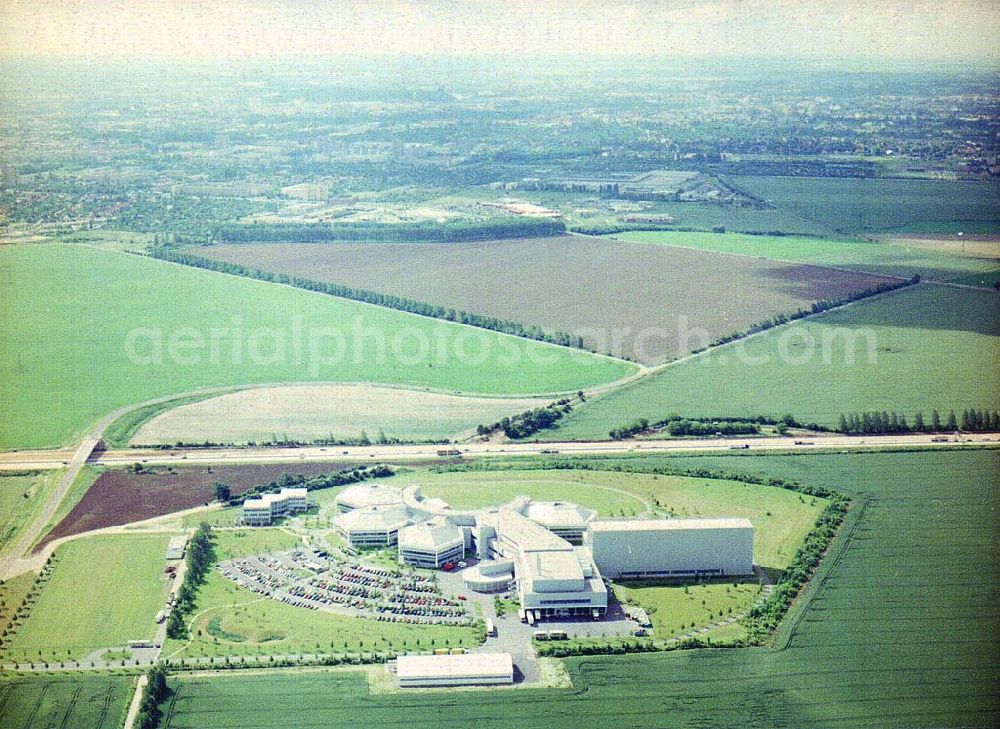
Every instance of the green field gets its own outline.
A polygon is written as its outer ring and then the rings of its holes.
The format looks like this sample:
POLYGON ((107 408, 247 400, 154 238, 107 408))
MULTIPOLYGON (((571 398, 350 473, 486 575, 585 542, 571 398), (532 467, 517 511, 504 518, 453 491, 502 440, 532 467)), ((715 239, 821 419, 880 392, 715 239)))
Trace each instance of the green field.
POLYGON ((910 277, 917 274, 928 280, 949 280, 970 275, 981 279, 984 272, 997 267, 996 259, 956 255, 898 244, 810 238, 805 237, 661 231, 634 231, 609 236, 622 240, 685 247, 724 253, 729 253, 810 264, 854 269, 877 274, 910 277))
POLYGON ((949 282, 960 284, 992 288, 996 288, 1000 281, 1000 267, 986 272, 967 274, 950 279, 949 282))
POLYGON ((568 690, 496 691, 369 695, 362 673, 335 676, 294 673, 170 681, 177 692, 168 727, 214 727, 286 724, 302 726, 439 726, 446 715, 448 725, 492 728, 603 729, 610 724, 625 727, 701 726, 706 727, 991 727, 1000 723, 1000 699, 996 691, 1000 582, 995 555, 1000 544, 995 527, 995 511, 1000 495, 1000 451, 928 452, 633 459, 639 463, 749 471, 841 489, 857 499, 829 557, 782 627, 776 647, 566 659, 574 688, 568 690))
POLYGON ((827 502, 823 499, 808 497, 783 489, 727 480, 586 470, 522 471, 499 470, 449 473, 406 473, 396 478, 407 485, 419 484, 425 497, 440 497, 456 508, 474 508, 505 503, 515 496, 523 494, 538 500, 566 500, 594 509, 602 516, 640 516, 650 506, 655 516, 698 517, 746 517, 755 525, 754 562, 761 566, 780 569, 786 566, 827 502))
MULTIPOLYGON (((374 621, 295 607, 254 594, 213 571, 199 590, 195 608, 188 619, 194 621, 192 640, 166 640, 163 657, 188 658, 203 656, 262 656, 307 653, 354 653, 439 647, 473 646, 478 643, 478 630, 468 627, 424 626, 374 621)), ((277 528, 215 531, 217 560, 288 549, 299 543, 298 539, 277 528)))
POLYGON ((1000 380, 988 374, 1000 359, 1000 310, 996 293, 931 285, 922 285, 784 327, 667 368, 657 374, 590 401, 567 416, 557 428, 544 432, 547 439, 607 439, 609 430, 642 416, 654 422, 672 413, 707 417, 793 414, 798 420, 836 426, 839 414, 867 410, 896 411, 906 415, 910 423, 918 410, 928 417, 936 407, 944 419, 950 409, 1000 408, 1000 380), (852 365, 848 340, 855 344, 852 365))
POLYGON ((740 188, 766 200, 780 210, 832 228, 836 232, 857 233, 866 232, 957 233, 994 233, 1000 231, 1000 185, 996 182, 968 182, 892 179, 861 179, 805 177, 735 177, 729 178, 740 188))
POLYGON ((9 278, 0 290, 0 315, 6 324, 0 333, 0 379, 0 448, 46 447, 71 441, 100 416, 120 406, 201 387, 291 381, 347 381, 413 385, 484 394, 519 394, 570 391, 619 378, 635 370, 630 364, 544 344, 280 286, 84 246, 22 245, 0 247, 0 263, 9 278))
POLYGON ((162 576, 168 536, 130 536, 83 537, 63 545, 55 553, 57 561, 52 576, 23 624, 18 628, 12 641, 4 646, 6 657, 16 660, 79 660, 97 649, 124 645, 128 640, 152 638, 155 632, 154 618, 166 598, 168 584, 162 576), (127 585, 127 599, 123 599, 123 587, 127 585))
POLYGON ((51 491, 58 482, 61 475, 60 470, 25 474, 8 474, 0 475, 0 555, 5 554, 13 545, 25 527, 29 525, 37 516, 51 491))
POLYGON ((91 729, 116 729, 123 724, 133 691, 134 679, 130 677, 106 675, 57 675, 53 676, 29 676, 14 678, 0 678, 0 726, 12 729, 44 729, 77 727, 91 729))

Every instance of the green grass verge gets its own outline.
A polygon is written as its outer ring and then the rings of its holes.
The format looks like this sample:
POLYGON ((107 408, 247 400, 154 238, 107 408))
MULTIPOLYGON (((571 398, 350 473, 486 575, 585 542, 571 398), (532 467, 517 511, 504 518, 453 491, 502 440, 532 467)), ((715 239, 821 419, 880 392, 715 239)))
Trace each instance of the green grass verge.
POLYGON ((674 412, 686 416, 739 416, 792 414, 802 422, 817 422, 834 428, 840 414, 870 410, 898 411, 912 423, 917 410, 927 418, 936 407, 944 419, 951 408, 1000 408, 1000 381, 987 372, 1000 358, 1000 310, 996 293, 930 285, 921 285, 775 330, 686 361, 600 397, 591 399, 542 435, 548 440, 607 439, 609 430, 642 416, 654 422, 674 412))
POLYGON ((0 475, 0 557, 9 551, 25 528, 35 520, 49 496, 61 477, 61 471, 56 470, 26 474, 0 475))
POLYGON ((104 432, 104 440, 109 448, 128 448, 129 442, 142 425, 165 411, 213 397, 213 394, 198 394, 178 398, 166 402, 149 405, 131 411, 123 415, 108 426, 104 432))
POLYGON ((85 727, 89 729, 114 729, 123 725, 134 686, 134 678, 118 675, 67 675, 63 674, 0 678, 0 726, 22 729, 46 729, 58 727, 85 727))
POLYGON ((636 370, 633 364, 286 287, 89 247, 54 244, 0 247, 0 265, 9 271, 9 283, 0 290, 0 315, 7 324, 0 332, 0 350, 15 354, 0 359, 0 398, 5 404, 5 416, 0 423, 0 448, 47 447, 73 440, 102 415, 124 405, 203 387, 291 381, 353 381, 411 385, 482 394, 527 394, 571 391, 618 379, 636 370), (30 315, 25 314, 24 301, 32 301, 30 315))
POLYGON ((25 621, 17 630, 12 641, 4 646, 4 655, 13 660, 79 659, 99 648, 122 646, 129 640, 153 638, 156 626, 154 618, 166 597, 168 584, 162 575, 168 536, 129 536, 84 537, 64 545, 55 552, 56 564, 52 575, 25 621))
POLYGON ((836 537, 837 560, 822 567, 808 593, 789 614, 787 645, 780 650, 762 648, 567 658, 572 690, 492 691, 368 695, 362 673, 338 675, 290 673, 171 680, 178 692, 172 717, 174 727, 226 727, 312 723, 318 726, 430 726, 445 723, 456 726, 603 729, 610 724, 638 728, 697 726, 865 728, 997 726, 1000 708, 996 693, 996 625, 1000 617, 1000 577, 995 559, 995 510, 1000 497, 1000 451, 974 451, 734 456, 629 459, 635 463, 749 472, 836 488, 868 503, 836 537))
POLYGON ((611 237, 628 241, 694 248, 701 250, 744 255, 809 264, 852 269, 878 274, 908 277, 918 274, 929 280, 948 280, 969 274, 978 276, 996 265, 996 259, 976 258, 905 246, 901 244, 784 236, 748 235, 733 233, 717 234, 709 233, 660 231, 650 232, 636 231, 617 234, 611 237))

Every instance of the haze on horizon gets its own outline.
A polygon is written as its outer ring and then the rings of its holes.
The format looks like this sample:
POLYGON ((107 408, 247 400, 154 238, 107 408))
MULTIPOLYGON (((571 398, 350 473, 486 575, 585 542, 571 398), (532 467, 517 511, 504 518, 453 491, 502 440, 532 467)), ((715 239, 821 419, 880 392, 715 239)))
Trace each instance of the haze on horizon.
POLYGON ((677 56, 728 56, 858 60, 881 62, 967 63, 1000 66, 1000 5, 992 0, 641 0, 540 0, 536 2, 413 0, 345 0, 330 2, 304 0, 293 5, 267 0, 173 0, 166 2, 127 0, 4 0, 0 5, 0 56, 79 60, 232 61, 352 55, 521 56, 539 55, 664 57, 677 56))

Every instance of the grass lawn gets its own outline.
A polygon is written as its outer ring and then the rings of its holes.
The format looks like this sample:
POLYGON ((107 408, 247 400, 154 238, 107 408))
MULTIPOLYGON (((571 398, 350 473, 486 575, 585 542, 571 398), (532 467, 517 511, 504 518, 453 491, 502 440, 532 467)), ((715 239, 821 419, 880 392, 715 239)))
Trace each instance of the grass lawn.
POLYGON ((55 553, 57 561, 51 579, 44 587, 38 600, 4 652, 12 659, 34 659, 50 657, 80 659, 96 649, 124 645, 128 640, 153 638, 155 631, 154 617, 166 597, 168 584, 163 578, 164 556, 169 536, 119 536, 115 535, 77 539, 62 546, 55 553))
POLYGON ((0 332, 0 350, 13 354, 0 358, 0 402, 5 403, 0 425, 0 448, 45 447, 72 441, 101 415, 123 405, 202 387, 292 381, 351 381, 424 386, 468 393, 523 394, 571 391, 620 378, 634 371, 634 365, 562 348, 272 284, 81 246, 51 244, 0 247, 0 265, 9 271, 9 281, 0 291, 0 315, 7 324, 0 332))
POLYGON ((421 485, 423 496, 442 498, 457 510, 504 504, 520 494, 541 501, 565 500, 596 510, 601 516, 632 516, 640 514, 645 510, 644 502, 631 495, 593 487, 605 483, 613 488, 627 490, 617 483, 617 479, 609 480, 599 473, 562 471, 511 471, 439 473, 425 471, 398 476, 388 483, 405 481, 405 485, 421 485))
POLYGON ((4 555, 14 544, 24 528, 34 521, 51 492, 61 477, 61 470, 20 474, 0 475, 0 555, 4 555))
POLYGON ((771 568, 784 568, 826 504, 825 500, 778 488, 725 480, 587 470, 511 470, 438 473, 413 472, 397 477, 409 484, 420 484, 425 496, 443 498, 456 508, 472 508, 503 503, 522 493, 538 500, 567 500, 597 510, 601 516, 635 516, 641 514, 649 503, 657 517, 747 517, 755 527, 754 546, 754 563, 771 568))
POLYGON ((634 603, 644 608, 649 615, 654 629, 654 639, 664 639, 679 636, 692 628, 716 622, 734 613, 740 613, 748 609, 760 592, 760 585, 755 581, 708 582, 688 585, 674 585, 651 582, 631 582, 614 585, 615 596, 622 602, 634 603))
POLYGON ((145 423, 163 412, 174 409, 212 397, 211 395, 191 395, 168 401, 145 406, 124 414, 105 429, 104 440, 110 448, 125 448, 136 433, 145 423))
POLYGON ((917 410, 929 419, 932 409, 939 409, 943 420, 950 409, 1000 409, 1000 380, 987 373, 1000 358, 1000 308, 995 292, 922 285, 775 330, 686 361, 590 401, 567 416, 557 428, 543 433, 546 439, 607 439, 609 430, 643 416, 654 422, 670 414, 711 417, 792 414, 801 421, 836 426, 839 414, 871 410, 898 411, 912 423, 917 410), (854 343, 853 362, 850 354, 849 341, 854 343))
POLYGON ((986 272, 966 274, 948 280, 949 282, 974 286, 980 286, 990 288, 995 288, 1000 281, 1000 267, 986 272))
POLYGON ((639 729, 681 726, 858 728, 939 727, 991 727, 1000 724, 1000 705, 996 690, 997 623, 1000 619, 1000 583, 997 561, 996 507, 1000 499, 1000 451, 960 451, 643 458, 643 462, 750 472, 838 488, 857 499, 830 555, 779 631, 780 645, 772 648, 682 651, 624 656, 583 656, 565 660, 574 687, 570 690, 494 691, 368 695, 362 674, 347 674, 340 679, 296 673, 170 681, 178 689, 174 727, 242 727, 248 723, 329 726, 436 726, 447 716, 447 724, 488 728, 603 729, 610 725, 639 729))
POLYGON ((123 725, 134 686, 134 678, 120 675, 89 675, 75 674, 8 677, 0 679, 0 726, 23 729, 66 727, 85 727, 89 729, 115 729, 123 725))
POLYGON ((477 645, 480 630, 469 627, 455 627, 381 622, 295 607, 257 595, 240 587, 213 571, 198 594, 192 642, 167 639, 163 655, 184 658, 203 656, 261 656, 306 653, 346 653, 400 651, 477 645))
POLYGON ((855 269, 878 274, 908 277, 918 273, 927 280, 946 280, 970 274, 978 276, 983 272, 996 267, 996 259, 956 255, 897 244, 787 236, 750 235, 735 233, 715 234, 711 233, 664 231, 633 231, 610 236, 622 240, 684 247, 819 265, 855 269))
POLYGON ((301 544, 301 540, 297 537, 278 528, 244 528, 240 529, 215 530, 213 534, 217 561, 261 554, 268 552, 277 552, 291 549, 301 544))

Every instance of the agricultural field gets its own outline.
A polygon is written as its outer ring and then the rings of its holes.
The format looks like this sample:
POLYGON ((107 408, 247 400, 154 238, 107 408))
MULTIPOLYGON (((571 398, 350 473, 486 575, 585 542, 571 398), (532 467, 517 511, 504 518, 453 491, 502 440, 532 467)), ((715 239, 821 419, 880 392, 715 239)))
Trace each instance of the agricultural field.
POLYGON ((960 284, 990 288, 996 289, 1000 283, 1000 268, 982 273, 967 274, 952 279, 948 282, 960 284))
POLYGON ((876 276, 756 259, 717 255, 711 252, 631 244, 583 235, 460 244, 460 256, 455 244, 230 244, 189 250, 192 254, 255 268, 394 295, 426 303, 583 337, 584 346, 651 365, 707 344, 711 339, 746 328, 779 313, 796 311, 819 299, 838 298, 885 282, 876 276))
POLYGON ((5 403, 0 425, 0 448, 47 447, 72 441, 101 416, 121 406, 200 387, 303 381, 375 382, 439 388, 462 393, 517 395, 574 391, 618 379, 634 372, 634 365, 536 342, 285 287, 105 250, 56 244, 0 247, 0 264, 8 278, 0 293, 0 315, 7 324, 0 333, 0 350, 14 354, 0 359, 0 402, 5 403))
POLYGON ((811 264, 860 270, 875 274, 910 277, 916 274, 927 280, 952 280, 957 276, 978 275, 997 266, 997 255, 969 256, 944 249, 913 245, 910 239, 890 239, 883 242, 807 238, 803 237, 661 231, 635 231, 616 234, 612 237, 621 240, 689 248, 811 264))
POLYGON ((976 451, 646 458, 637 461, 751 472, 838 488, 857 499, 828 559, 780 629, 776 646, 759 649, 703 650, 624 656, 591 656, 566 659, 573 689, 369 695, 362 672, 335 678, 293 672, 204 680, 170 679, 177 693, 168 727, 238 727, 256 717, 265 725, 272 721, 383 726, 436 724, 445 710, 450 724, 500 728, 513 726, 582 729, 606 727, 609 721, 625 727, 662 727, 665 715, 677 726, 812 727, 995 726, 1000 720, 1000 704, 995 689, 1000 574, 993 556, 998 546, 993 513, 999 494, 1000 451, 976 451), (329 702, 330 690, 348 700, 329 702))
POLYGON ((264 442, 280 440, 355 439, 363 434, 374 440, 380 436, 405 440, 448 439, 474 429, 478 424, 495 422, 504 417, 547 404, 550 400, 467 397, 409 389, 354 385, 317 384, 253 389, 219 396, 166 411, 141 426, 132 438, 132 444, 150 445, 208 441, 231 443, 264 442))
POLYGON ((755 526, 754 546, 755 563, 770 568, 784 568, 826 504, 824 499, 803 496, 787 490, 727 480, 600 471, 550 470, 509 470, 430 473, 407 473, 396 477, 401 483, 421 485, 423 496, 442 498, 455 508, 474 508, 501 504, 520 494, 539 500, 566 500, 597 510, 600 516, 621 517, 639 516, 649 512, 662 517, 748 517, 755 526))
POLYGON ((728 179, 741 189, 766 200, 780 210, 828 226, 841 233, 895 232, 904 233, 955 233, 980 234, 1000 232, 1000 185, 996 182, 964 182, 927 180, 826 178, 814 177, 748 177, 734 176, 728 179))
POLYGON ((4 555, 15 543, 24 528, 33 522, 38 515, 52 490, 57 485, 61 474, 60 470, 46 472, 12 473, 0 475, 0 555, 4 555))
POLYGON ((341 470, 347 464, 335 462, 302 462, 293 464, 251 464, 204 467, 149 467, 139 474, 131 469, 110 469, 95 473, 95 479, 73 508, 41 540, 40 545, 62 537, 106 527, 127 524, 203 505, 214 500, 214 483, 220 482, 230 485, 232 495, 239 495, 256 486, 270 484, 286 474, 311 476, 341 470))
POLYGON ((66 494, 59 503, 55 512, 41 531, 33 547, 49 541, 48 535, 59 524, 75 509, 101 474, 101 468, 86 465, 81 468, 66 494))
POLYGON ((58 727, 85 727, 89 729, 116 729, 123 725, 134 688, 134 678, 120 675, 47 675, 0 678, 0 726, 23 729, 58 727))
MULTIPOLYGON (((478 644, 478 632, 475 628, 382 622, 330 613, 306 610, 256 595, 213 571, 199 590, 193 617, 192 641, 168 639, 164 646, 164 657, 185 658, 204 656, 262 656, 307 653, 331 653, 414 650, 420 648, 471 646, 478 644)), ((295 537, 278 529, 216 531, 216 558, 220 560, 289 549, 299 541, 295 537)))
POLYGON ((544 431, 544 439, 607 439, 609 430, 642 416, 654 422, 672 413, 707 417, 793 414, 800 422, 815 422, 835 428, 841 413, 881 410, 904 413, 911 424, 918 410, 926 417, 936 408, 944 419, 952 408, 960 414, 965 407, 1000 409, 1000 381, 982 371, 1000 357, 1000 301, 995 293, 927 284, 886 295, 760 335, 668 367, 654 375, 590 401, 567 416, 556 429, 544 431))
POLYGON ((128 640, 153 638, 155 629, 154 617, 164 602, 169 585, 162 574, 169 535, 144 536, 116 535, 85 538, 69 542, 56 550, 53 573, 23 624, 17 628, 12 640, 4 644, 3 657, 15 660, 80 660, 97 649, 124 645, 128 640), (128 600, 121 599, 124 584, 128 586, 128 600))

